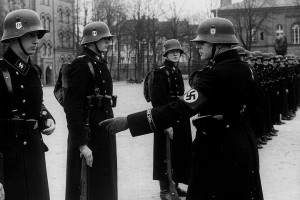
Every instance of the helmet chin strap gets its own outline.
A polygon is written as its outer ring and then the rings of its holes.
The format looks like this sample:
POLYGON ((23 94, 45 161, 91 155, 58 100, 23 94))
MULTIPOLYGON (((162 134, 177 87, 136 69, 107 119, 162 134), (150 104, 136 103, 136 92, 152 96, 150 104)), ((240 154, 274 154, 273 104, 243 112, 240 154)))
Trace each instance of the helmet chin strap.
POLYGON ((216 45, 217 44, 213 43, 212 52, 211 53, 211 57, 209 61, 209 65, 213 65, 214 63, 214 59, 216 51, 216 45))
POLYGON ((29 55, 24 48, 23 43, 22 45, 21 38, 19 37, 17 38, 20 48, 21 46, 21 49, 26 56, 30 56, 29 55))
POLYGON ((103 54, 102 53, 99 49, 97 45, 95 44, 98 42, 94 42, 95 49, 98 51, 99 55, 103 54))

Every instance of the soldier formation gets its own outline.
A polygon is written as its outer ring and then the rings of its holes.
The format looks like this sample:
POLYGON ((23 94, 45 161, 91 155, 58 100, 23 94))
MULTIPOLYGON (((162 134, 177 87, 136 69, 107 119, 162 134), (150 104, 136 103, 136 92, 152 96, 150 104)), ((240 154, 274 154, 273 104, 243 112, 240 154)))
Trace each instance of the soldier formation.
MULTIPOLYGON (((195 42, 202 60, 209 61, 210 65, 203 70, 194 73, 190 80, 191 90, 184 94, 184 87, 181 73, 177 65, 183 51, 178 40, 174 39, 166 41, 164 54, 165 62, 154 74, 151 97, 153 108, 123 117, 114 117, 112 108, 116 106, 116 98, 113 94, 113 86, 112 79, 103 55, 108 49, 109 41, 113 38, 107 25, 102 22, 93 22, 86 25, 83 31, 82 52, 68 67, 64 75, 67 79, 63 105, 67 120, 69 133, 68 141, 66 185, 66 200, 92 199, 118 200, 117 176, 116 133, 129 128, 132 136, 138 136, 154 132, 155 145, 154 178, 160 181, 160 199, 165 200, 179 200, 179 196, 187 196, 187 200, 209 199, 230 200, 252 199, 263 200, 259 168, 258 149, 279 133, 273 126, 284 124, 283 120, 292 120, 295 115, 299 104, 300 88, 300 58, 291 55, 283 56, 258 51, 250 52, 239 46, 231 48, 239 43, 234 33, 233 25, 228 19, 216 17, 204 20, 199 25, 196 38, 190 42, 195 42), (192 122, 197 129, 196 137, 192 145, 189 118, 198 114, 198 118, 192 122), (178 183, 185 183, 189 186, 187 192, 178 187, 178 183), (165 157, 173 162, 168 162, 167 178, 166 174, 165 157), (173 149, 170 156, 170 144, 173 149)), ((43 98, 42 87, 40 80, 40 68, 32 63, 30 58, 35 52, 39 41, 48 31, 42 27, 38 16, 34 11, 23 9, 8 14, 4 22, 4 34, 1 41, 10 44, 0 63, 3 76, 0 80, 0 93, 4 94, 0 99, 0 147, 4 160, 4 177, 0 182, 0 199, 14 200, 18 199, 39 200, 50 200, 44 153, 47 149, 40 134, 50 135, 55 130, 55 122, 52 116, 42 103, 43 98)))
POLYGON ((286 123, 281 120, 291 120, 296 116, 296 112, 299 105, 300 87, 300 61, 299 57, 292 55, 288 55, 284 56, 275 54, 270 52, 268 53, 263 53, 260 51, 255 51, 251 52, 241 47, 236 47, 242 60, 249 63, 250 66, 254 71, 258 79, 259 107, 257 111, 257 115, 252 117, 257 119, 253 121, 253 127, 258 143, 258 148, 262 148, 273 136, 277 136, 278 132, 274 127, 274 125, 281 125, 286 123))

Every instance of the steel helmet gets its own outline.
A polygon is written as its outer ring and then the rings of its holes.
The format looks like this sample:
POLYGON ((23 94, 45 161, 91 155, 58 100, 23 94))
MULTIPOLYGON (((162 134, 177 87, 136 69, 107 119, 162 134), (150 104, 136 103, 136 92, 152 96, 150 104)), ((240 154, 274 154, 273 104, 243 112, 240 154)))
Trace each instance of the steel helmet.
POLYGON ((244 48, 240 46, 237 46, 233 48, 236 49, 239 56, 240 55, 246 55, 245 49, 244 48))
POLYGON ((246 59, 253 59, 254 58, 250 51, 246 50, 245 49, 245 53, 246 59))
POLYGON ((256 59, 262 59, 263 57, 262 52, 260 51, 255 51, 253 52, 255 55, 256 59))
POLYGON ((166 55, 169 51, 174 50, 180 50, 181 55, 183 52, 184 54, 184 52, 179 41, 175 39, 172 39, 168 40, 163 44, 164 50, 163 56, 166 57, 166 55))
POLYGON ((197 37, 194 39, 190 41, 195 42, 200 42, 202 41, 211 43, 230 44, 238 44, 239 42, 235 35, 234 27, 231 21, 227 19, 223 18, 215 17, 216 18, 211 18, 203 20, 199 25, 197 31, 197 37))
POLYGON ((45 33, 49 32, 49 30, 45 30, 41 24, 41 22, 39 16, 35 11, 27 9, 19 9, 8 13, 4 20, 3 27, 4 32, 2 37, 1 42, 6 43, 11 39, 20 37, 30 32, 36 32, 38 33, 38 37, 39 39, 43 37, 45 33))
POLYGON ((109 28, 104 22, 91 22, 84 27, 83 32, 83 38, 81 44, 81 45, 89 43, 99 41, 100 39, 107 38, 111 38, 115 36, 113 35, 111 35, 109 28))
POLYGON ((263 60, 270 60, 270 57, 268 53, 262 53, 262 56, 263 60))

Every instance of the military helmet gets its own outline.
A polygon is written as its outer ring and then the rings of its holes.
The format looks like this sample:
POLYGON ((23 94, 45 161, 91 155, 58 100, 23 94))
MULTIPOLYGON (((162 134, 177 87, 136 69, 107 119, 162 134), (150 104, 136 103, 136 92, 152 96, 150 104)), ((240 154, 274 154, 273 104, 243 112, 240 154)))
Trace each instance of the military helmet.
POLYGON ((110 39, 115 36, 113 35, 111 35, 109 28, 104 22, 91 22, 84 27, 83 32, 83 38, 81 42, 81 45, 93 42, 96 42, 104 38, 108 38, 110 39))
POLYGON ((270 57, 268 53, 262 53, 262 59, 265 60, 270 60, 270 57))
POLYGON ((181 55, 183 52, 184 54, 184 52, 179 41, 175 39, 172 39, 168 40, 163 44, 164 50, 163 56, 166 57, 166 55, 169 51, 174 50, 180 50, 181 55))
POLYGON ((246 50, 245 51, 245 55, 246 59, 253 59, 253 56, 250 51, 246 50))
POLYGON ((294 55, 289 54, 285 56, 286 58, 286 60, 293 60, 294 59, 294 55))
POLYGON ((236 49, 239 56, 240 55, 245 55, 246 57, 246 53, 244 48, 240 46, 237 46, 233 48, 236 49))
POLYGON ((274 53, 273 52, 269 52, 269 55, 270 59, 275 59, 276 57, 274 53))
POLYGON ((30 32, 35 32, 39 33, 37 35, 39 39, 43 37, 45 33, 49 32, 49 30, 45 30, 41 24, 41 22, 39 16, 35 11, 27 9, 19 9, 8 13, 4 20, 3 27, 3 35, 1 41, 1 42, 5 43, 9 42, 9 39, 17 38, 22 36, 30 32))
POLYGON ((256 59, 262 59, 263 57, 262 52, 260 51, 255 51, 253 52, 255 55, 256 59))
POLYGON ((203 20, 199 25, 197 31, 197 37, 194 39, 190 41, 193 42, 207 42, 211 43, 230 44, 238 44, 239 42, 235 35, 234 27, 231 21, 227 19, 223 18, 215 17, 216 18, 211 18, 203 20))

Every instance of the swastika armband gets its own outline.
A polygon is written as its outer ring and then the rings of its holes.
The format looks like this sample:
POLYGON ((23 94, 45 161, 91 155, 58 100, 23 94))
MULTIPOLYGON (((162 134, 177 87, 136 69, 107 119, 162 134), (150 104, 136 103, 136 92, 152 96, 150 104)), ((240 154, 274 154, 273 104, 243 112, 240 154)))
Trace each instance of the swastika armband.
POLYGON ((196 111, 201 107, 206 100, 206 98, 200 92, 195 89, 192 89, 185 93, 181 100, 188 106, 191 110, 196 111))
POLYGON ((155 132, 157 130, 152 117, 151 109, 148 109, 147 112, 147 116, 148 122, 153 132, 155 132))

